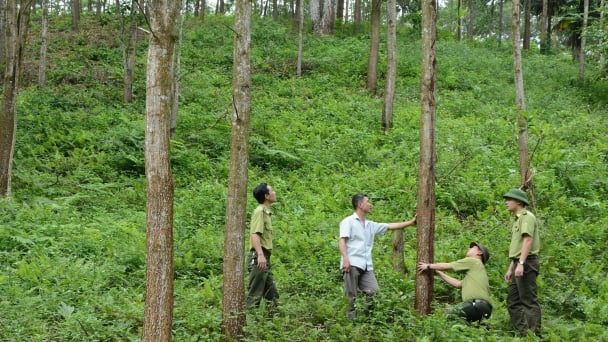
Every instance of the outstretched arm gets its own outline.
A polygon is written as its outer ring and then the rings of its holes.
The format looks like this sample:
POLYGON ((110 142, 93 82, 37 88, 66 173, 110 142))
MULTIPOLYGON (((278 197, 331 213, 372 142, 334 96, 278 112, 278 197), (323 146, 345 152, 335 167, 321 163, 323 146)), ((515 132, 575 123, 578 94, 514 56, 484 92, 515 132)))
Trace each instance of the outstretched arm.
POLYGON ((411 220, 407 221, 397 222, 390 223, 388 224, 388 228, 389 230, 393 230, 402 229, 408 226, 415 225, 416 223, 416 216, 414 216, 411 220))

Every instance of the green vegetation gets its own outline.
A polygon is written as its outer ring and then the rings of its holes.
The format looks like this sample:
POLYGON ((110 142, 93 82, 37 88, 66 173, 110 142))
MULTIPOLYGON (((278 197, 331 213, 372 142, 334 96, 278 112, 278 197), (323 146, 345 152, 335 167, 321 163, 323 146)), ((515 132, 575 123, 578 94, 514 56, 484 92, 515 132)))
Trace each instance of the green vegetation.
MULTIPOLYGON (((271 321, 262 314, 248 316, 247 341, 510 341, 514 336, 505 307, 506 285, 502 279, 507 266, 509 217, 500 195, 518 183, 517 132, 510 46, 457 44, 444 31, 438 44, 437 193, 436 261, 446 261, 463 256, 469 241, 480 240, 493 252, 487 268, 496 305, 488 330, 445 323, 444 312, 459 299, 459 292, 436 280, 434 315, 419 318, 414 311, 415 229, 406 230, 405 276, 391 271, 391 233, 376 242, 375 259, 381 290, 373 317, 353 324, 343 319, 344 301, 337 246, 338 222, 351 212, 349 201, 353 192, 368 192, 374 204, 373 221, 392 221, 411 217, 415 213, 420 111, 419 100, 420 34, 400 28, 395 126, 387 136, 381 132, 382 99, 364 91, 369 41, 367 35, 353 37, 338 31, 335 37, 305 36, 303 78, 294 78, 298 44, 287 27, 267 20, 255 20, 252 37, 253 88, 250 187, 264 180, 273 185, 280 201, 275 205, 276 249, 273 268, 281 296, 281 314, 271 321)), ((122 104, 121 55, 111 27, 86 19, 79 34, 71 32, 65 18, 53 23, 48 88, 33 87, 36 68, 26 69, 18 104, 19 122, 13 181, 13 198, 0 199, 0 341, 137 341, 142 333, 145 280, 145 185, 143 149, 146 43, 140 44, 134 104, 122 104)), ((543 221, 540 287, 544 337, 550 341, 599 341, 608 339, 608 254, 604 245, 608 239, 608 153, 607 81, 591 77, 585 88, 577 87, 577 66, 566 53, 549 55, 524 54, 524 74, 538 217, 543 221)), ((223 237, 229 152, 233 32, 230 18, 208 17, 206 23, 187 22, 184 33, 179 122, 171 153, 175 180, 175 294, 174 335, 176 341, 216 341, 220 339, 223 237)), ((39 18, 34 18, 26 65, 37 65, 39 18)))

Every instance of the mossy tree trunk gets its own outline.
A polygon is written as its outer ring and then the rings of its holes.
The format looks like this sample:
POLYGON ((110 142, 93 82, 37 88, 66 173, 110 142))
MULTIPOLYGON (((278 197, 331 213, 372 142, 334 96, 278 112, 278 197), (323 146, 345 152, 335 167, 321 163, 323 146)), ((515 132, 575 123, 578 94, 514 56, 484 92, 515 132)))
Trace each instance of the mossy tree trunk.
POLYGON ((17 111, 16 106, 19 84, 19 77, 21 72, 24 46, 27 39, 30 9, 32 4, 32 0, 21 0, 18 4, 17 1, 6 1, 6 14, 4 31, 5 35, 5 48, 4 52, 6 56, 3 83, 2 104, 0 114, 0 197, 9 197, 11 194, 11 184, 13 159, 16 140, 17 126, 17 111))
POLYGON ((173 209, 174 187, 170 161, 170 122, 173 102, 174 48, 177 37, 176 27, 181 2, 170 0, 153 0, 148 3, 150 7, 150 37, 147 66, 146 97, 145 163, 146 169, 147 191, 146 272, 146 287, 144 320, 142 341, 172 341, 173 291, 173 209))
POLYGON ((396 4, 396 0, 388 0, 387 7, 387 67, 382 116, 382 126, 384 133, 388 133, 393 125, 393 110, 396 82, 396 4))
MULTIPOLYGON (((417 210, 417 262, 433 262, 434 256, 434 247, 435 205, 435 162, 436 148, 435 144, 436 112, 435 96, 436 78, 436 0, 423 0, 422 7, 422 53, 421 98, 421 119, 420 152, 418 179, 417 210)), ((430 271, 416 275, 415 294, 415 308, 419 315, 431 314, 431 304, 433 297, 433 275, 430 271)))
POLYGON ((245 293, 244 289, 245 269, 244 265, 247 197, 249 134, 251 103, 250 49, 251 31, 251 21, 252 11, 251 2, 247 0, 236 0, 234 29, 235 33, 234 46, 233 83, 233 103, 230 162, 229 172, 224 245, 222 320, 222 331, 225 341, 242 340, 246 320, 244 309, 245 293))
POLYGON ((370 21, 371 25, 370 30, 371 30, 370 37, 370 47, 368 59, 366 86, 367 90, 376 95, 377 87, 377 76, 378 60, 379 50, 380 28, 381 0, 372 0, 372 4, 370 21))

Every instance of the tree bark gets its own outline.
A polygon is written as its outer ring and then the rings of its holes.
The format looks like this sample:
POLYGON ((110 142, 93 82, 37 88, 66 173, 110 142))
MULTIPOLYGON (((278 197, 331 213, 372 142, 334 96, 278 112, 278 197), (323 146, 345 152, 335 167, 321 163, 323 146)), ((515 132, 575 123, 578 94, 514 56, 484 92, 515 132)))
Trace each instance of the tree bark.
MULTIPOLYGON (((123 55, 123 100, 126 103, 131 103, 133 99, 133 87, 136 55, 137 35, 137 15, 138 11, 137 0, 131 0, 131 13, 129 17, 128 36, 123 35, 123 39, 127 42, 121 44, 124 46, 123 55)), ((124 20, 121 20, 121 31, 125 31, 124 20)))
MULTIPOLYGON (((382 127, 384 132, 388 133, 393 126, 393 110, 396 82, 396 31, 396 0, 388 0, 387 5, 387 68, 382 117, 382 127)), ((402 252, 400 256, 404 256, 402 252)))
POLYGON ((46 84, 46 78, 47 56, 47 50, 49 41, 48 28, 48 12, 49 0, 42 0, 42 12, 41 35, 40 62, 38 76, 38 85, 43 88, 46 84))
POLYGON ((353 27, 354 31, 354 34, 358 34, 360 31, 361 24, 362 20, 362 9, 361 11, 362 5, 362 0, 355 0, 353 17, 354 15, 354 23, 353 27))
POLYGON ((304 11, 303 13, 304 5, 304 0, 297 0, 297 10, 296 8, 298 27, 298 53, 296 73, 297 77, 301 77, 302 73, 302 69, 303 47, 303 33, 304 11))
POLYGON ((239 340, 243 338, 243 329, 246 323, 246 317, 244 312, 245 290, 244 284, 245 274, 244 260, 245 248, 246 212, 248 169, 248 156, 249 134, 251 103, 250 46, 251 36, 251 17, 252 9, 250 0, 236 0, 234 29, 235 33, 234 48, 233 83, 233 105, 231 139, 231 152, 228 182, 228 195, 226 213, 226 221, 224 251, 222 317, 222 331, 224 338, 228 341, 239 340))
POLYGON ((586 42, 586 34, 588 23, 589 0, 584 0, 583 21, 581 37, 581 44, 579 54, 579 66, 578 81, 579 85, 585 85, 585 64, 586 42))
POLYGON ((381 1, 379 0, 372 0, 372 6, 370 22, 371 22, 370 45, 370 50, 368 60, 367 76, 366 87, 372 94, 376 94, 377 90, 377 73, 379 49, 380 23, 381 1))
POLYGON ((531 28, 531 10, 532 0, 524 0, 525 1, 524 16, 524 32, 522 46, 523 44, 523 50, 528 51, 530 50, 531 28))
POLYGON ((2 105, 0 115, 0 147, 0 197, 7 197, 11 196, 12 167, 16 140, 17 126, 17 114, 16 103, 18 94, 19 82, 19 77, 21 72, 24 46, 27 39, 30 9, 31 9, 32 0, 21 0, 18 5, 16 1, 6 1, 6 25, 4 29, 5 34, 6 62, 4 71, 2 101, 2 105))
POLYGON ((475 1, 473 0, 469 0, 468 3, 469 14, 468 18, 467 29, 467 38, 470 43, 472 43, 474 39, 474 33, 475 13, 475 1))
POLYGON ((79 27, 80 16, 81 10, 81 0, 72 0, 72 30, 77 31, 79 27))
MULTIPOLYGON (((434 238, 435 214, 435 157, 436 153, 435 138, 436 116, 435 94, 436 78, 436 2, 432 0, 422 0, 422 52, 423 56, 422 63, 421 88, 421 125, 419 170, 418 175, 417 214, 417 262, 434 262, 434 250, 433 246, 434 238)), ((433 274, 429 272, 416 275, 415 294, 415 308, 418 314, 423 315, 432 313, 431 304, 433 297, 433 274)))
POLYGON ((549 52, 550 48, 549 36, 548 31, 548 0, 543 0, 543 3, 540 24, 540 50, 541 54, 545 54, 549 52))
POLYGON ((142 341, 172 341, 173 291, 173 209, 174 187, 170 161, 170 123, 173 99, 172 87, 174 75, 174 49, 177 36, 176 27, 181 2, 169 0, 153 0, 148 3, 150 10, 150 24, 151 32, 148 55, 146 90, 146 119, 145 156, 147 187, 147 229, 146 233, 147 251, 146 287, 144 321, 142 341))

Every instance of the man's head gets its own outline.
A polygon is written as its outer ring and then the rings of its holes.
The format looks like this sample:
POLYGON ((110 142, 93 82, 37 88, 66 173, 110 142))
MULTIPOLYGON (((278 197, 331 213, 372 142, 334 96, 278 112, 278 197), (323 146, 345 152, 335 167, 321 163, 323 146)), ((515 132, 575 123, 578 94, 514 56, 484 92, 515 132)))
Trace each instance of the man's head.
POLYGON ((475 256, 480 257, 484 265, 485 264, 486 264, 490 257, 490 254, 488 249, 483 245, 477 242, 471 242, 470 245, 469 252, 468 250, 467 256, 475 256))
POLYGON ((506 202, 509 211, 515 211, 519 206, 524 207, 529 205, 529 201, 525 192, 519 189, 512 189, 503 195, 506 202))
POLYGON ((367 195, 363 194, 357 194, 352 197, 352 204, 355 211, 360 210, 367 214, 367 213, 371 212, 372 206, 367 195))
POLYGON ((270 201, 270 203, 272 203, 276 201, 276 194, 273 190, 271 186, 270 186, 265 183, 261 183, 253 190, 253 194, 258 203, 262 204, 266 202, 266 201, 270 201))

